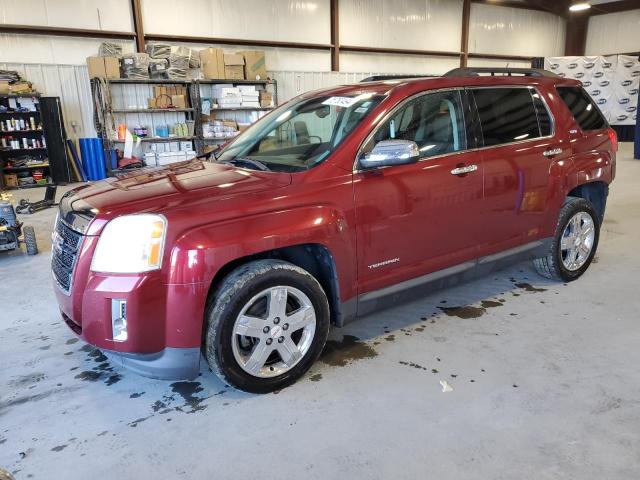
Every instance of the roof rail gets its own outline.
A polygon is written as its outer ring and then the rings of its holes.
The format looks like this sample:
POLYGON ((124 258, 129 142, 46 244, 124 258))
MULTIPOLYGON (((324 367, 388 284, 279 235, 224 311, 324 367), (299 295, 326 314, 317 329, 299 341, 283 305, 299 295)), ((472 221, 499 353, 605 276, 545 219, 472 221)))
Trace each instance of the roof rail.
POLYGON ((359 83, 365 82, 369 82, 385 80, 407 79, 424 78, 433 78, 438 76, 436 75, 414 74, 383 74, 381 75, 375 75, 362 79, 359 83))
POLYGON ((466 68, 457 68, 449 71, 443 76, 448 77, 465 77, 480 76, 480 74, 488 74, 493 77, 497 74, 501 74, 505 76, 520 75, 532 77, 562 78, 560 76, 547 70, 530 68, 518 68, 486 67, 470 67, 466 68))

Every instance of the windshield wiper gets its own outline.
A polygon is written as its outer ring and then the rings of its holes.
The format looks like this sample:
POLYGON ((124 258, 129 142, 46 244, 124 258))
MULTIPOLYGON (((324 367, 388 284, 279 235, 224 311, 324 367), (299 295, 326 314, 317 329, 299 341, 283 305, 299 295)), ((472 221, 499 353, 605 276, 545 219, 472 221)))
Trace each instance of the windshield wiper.
POLYGON ((248 165, 262 171, 270 171, 267 165, 257 160, 252 159, 244 157, 236 157, 236 158, 229 160, 224 161, 224 163, 228 163, 232 165, 236 165, 240 166, 244 165, 248 165))

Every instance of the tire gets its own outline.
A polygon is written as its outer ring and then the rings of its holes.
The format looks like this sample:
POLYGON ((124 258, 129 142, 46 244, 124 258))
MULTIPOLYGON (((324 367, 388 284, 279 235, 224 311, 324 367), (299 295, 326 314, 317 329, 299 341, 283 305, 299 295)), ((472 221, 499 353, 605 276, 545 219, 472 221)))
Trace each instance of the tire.
POLYGON ((23 227, 23 237, 26 248, 27 255, 36 255, 38 252, 37 242, 35 234, 34 228, 30 226, 25 226, 27 227, 23 227))
POLYGON ((554 237, 549 252, 544 256, 533 260, 536 271, 544 277, 568 282, 575 280, 584 274, 591 263, 596 252, 599 240, 600 226, 599 216, 590 202, 582 198, 568 197, 561 208, 554 237), (573 250, 562 247, 572 243, 572 227, 568 225, 573 219, 578 219, 579 231, 583 228, 587 233, 590 219, 593 231, 580 237, 584 239, 580 243, 585 245, 579 248, 575 247, 579 252, 580 258, 575 258, 575 263, 570 260, 574 257, 569 253, 573 250), (590 242, 586 242, 587 237, 591 238, 590 242))
POLYGON ((268 393, 290 385, 303 375, 317 359, 325 345, 330 323, 330 312, 327 298, 319 282, 306 271, 290 263, 277 260, 258 260, 240 266, 225 278, 209 302, 206 315, 207 327, 205 341, 205 354, 210 367, 222 380, 239 389, 253 393, 268 393))

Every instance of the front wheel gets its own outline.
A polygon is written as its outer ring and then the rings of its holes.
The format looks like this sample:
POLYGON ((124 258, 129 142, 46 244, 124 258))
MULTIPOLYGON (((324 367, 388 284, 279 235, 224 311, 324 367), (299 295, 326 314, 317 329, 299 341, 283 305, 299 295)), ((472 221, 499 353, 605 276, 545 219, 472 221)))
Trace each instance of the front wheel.
POLYGON ((582 198, 568 197, 560 212, 555 235, 549 251, 545 256, 534 260, 534 265, 538 273, 545 277, 565 281, 571 281, 580 277, 588 268, 596 252, 599 239, 600 226, 598 216, 590 202, 582 198))
POLYGON ((329 326, 329 306, 325 293, 316 279, 306 271, 290 263, 277 260, 258 260, 239 267, 225 278, 216 293, 207 311, 206 357, 213 371, 230 384, 242 390, 255 393, 265 393, 288 386, 302 376, 319 356, 326 342, 329 326))

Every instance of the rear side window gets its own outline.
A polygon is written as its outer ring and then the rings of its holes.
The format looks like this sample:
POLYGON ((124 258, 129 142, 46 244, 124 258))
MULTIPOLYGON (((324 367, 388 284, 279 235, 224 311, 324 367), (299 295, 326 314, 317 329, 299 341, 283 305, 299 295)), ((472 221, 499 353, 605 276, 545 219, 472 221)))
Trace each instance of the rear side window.
POLYGON ((591 100, 587 93, 581 87, 557 87, 558 94, 569 109, 583 131, 590 130, 595 130, 602 129, 607 127, 607 123, 597 106, 591 100))
POLYGON ((478 112, 485 146, 492 146, 520 141, 540 137, 540 131, 538 123, 538 118, 531 94, 528 88, 485 88, 481 89, 472 89, 478 112))

